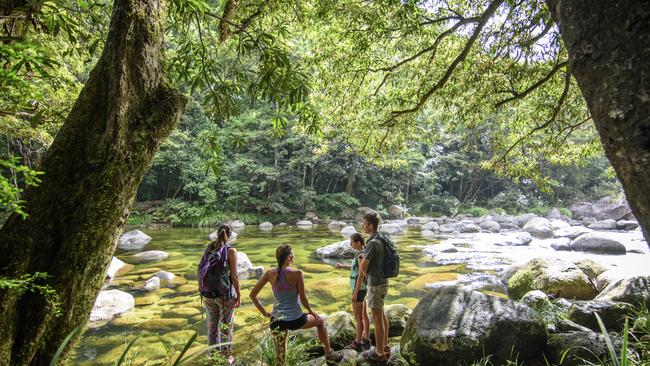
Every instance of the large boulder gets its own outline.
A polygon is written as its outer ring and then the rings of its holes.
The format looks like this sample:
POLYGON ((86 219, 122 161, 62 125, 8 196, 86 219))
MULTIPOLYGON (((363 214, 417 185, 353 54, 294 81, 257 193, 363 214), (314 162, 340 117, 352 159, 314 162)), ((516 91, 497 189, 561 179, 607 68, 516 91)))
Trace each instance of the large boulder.
POLYGON ((617 221, 623 219, 630 219, 634 217, 629 206, 625 203, 613 203, 607 204, 598 204, 594 205, 594 212, 596 220, 602 220, 609 219, 617 221))
POLYGON ((482 230, 486 230, 491 232, 496 233, 500 232, 501 228, 501 226, 498 222, 491 220, 487 219, 489 220, 483 220, 479 222, 479 226, 482 230))
POLYGON ((383 309, 388 319, 389 325, 389 337, 401 336, 403 332, 409 318, 412 312, 410 308, 405 305, 399 304, 394 304, 388 305, 383 309))
POLYGON ((273 228, 273 224, 270 222, 261 222, 263 223, 259 224, 259 228, 263 230, 271 230, 273 228))
POLYGON ((439 231, 440 227, 440 226, 437 222, 433 221, 430 221, 421 226, 421 230, 429 230, 434 232, 439 231))
POLYGON ((152 251, 147 251, 136 254, 130 257, 129 261, 135 264, 155 262, 161 261, 167 259, 170 254, 164 251, 156 250, 150 250, 152 251))
POLYGON ((571 245, 574 251, 579 251, 603 254, 626 254, 626 247, 620 242, 605 233, 592 232, 590 233, 584 234, 574 239, 571 245))
POLYGON ((553 231, 554 231, 565 228, 572 226, 569 223, 562 220, 556 219, 552 219, 549 221, 549 225, 553 231))
POLYGON ((632 304, 650 303, 650 276, 644 275, 646 276, 637 276, 629 278, 620 279, 608 285, 596 298, 596 300, 606 300, 626 302, 632 304))
POLYGON ((246 226, 244 222, 240 220, 234 220, 230 222, 230 225, 233 229, 238 228, 242 228, 246 226))
POLYGON ((528 213, 517 216, 513 219, 513 223, 519 227, 522 228, 532 219, 536 217, 537 217, 537 215, 532 213, 528 213))
POLYGON ((578 260, 574 262, 576 266, 582 270, 587 276, 591 280, 596 281, 599 275, 607 271, 609 268, 588 258, 584 258, 578 260))
POLYGON ((311 228, 313 225, 312 221, 306 220, 301 220, 296 223, 296 226, 301 227, 307 227, 311 228))
POLYGON ((470 221, 463 221, 457 226, 457 230, 461 233, 476 233, 481 231, 480 227, 474 223, 470 221))
MULTIPOLYGON (((352 315, 344 311, 339 311, 324 317, 330 344, 333 349, 341 349, 352 342, 355 337, 355 319, 352 315)), ((316 328, 311 328, 309 329, 299 330, 295 332, 299 342, 311 342, 317 339, 317 332, 316 328)), ((308 351, 322 355, 322 347, 319 344, 308 351)))
POLYGON ((432 238, 436 237, 436 233, 430 230, 422 230, 420 234, 424 237, 427 238, 432 238))
POLYGON ((518 360, 525 362, 539 357, 544 349, 547 337, 545 326, 534 310, 527 306, 509 300, 451 286, 445 286, 434 289, 420 301, 409 318, 401 340, 401 348, 403 353, 411 354, 416 362, 421 365, 448 365, 469 364, 485 355, 492 355, 491 361, 498 364, 510 359, 512 354, 518 355, 518 360))
MULTIPOLYGON (((550 335, 548 341, 546 355, 551 364, 555 365, 570 366, 575 366, 588 364, 597 365, 604 365, 610 363, 603 363, 603 360, 607 360, 609 356, 605 338, 602 334, 590 331, 577 331, 579 332, 559 333, 550 335)), ((621 339, 618 337, 613 337, 613 346, 618 353, 622 347, 621 339)))
POLYGON ((137 250, 142 248, 150 242, 152 238, 143 232, 139 230, 132 230, 125 233, 119 238, 118 243, 118 248, 126 250, 137 250))
POLYGON ((322 247, 316 249, 316 255, 322 258, 342 258, 346 259, 355 258, 356 250, 352 248, 350 244, 350 240, 345 240, 339 242, 322 247))
POLYGON ((111 280, 121 272, 124 268, 128 266, 126 263, 119 259, 113 256, 106 274, 106 275, 110 281, 111 280))
POLYGON ((379 231, 386 234, 395 235, 403 234, 404 232, 403 228, 400 225, 392 223, 388 223, 386 224, 381 224, 379 227, 379 231))
POLYGON ((618 220, 616 223, 618 231, 619 230, 624 230, 628 231, 638 229, 639 225, 638 221, 634 220, 618 220))
POLYGON ((607 300, 595 300, 591 301, 575 301, 569 309, 567 315, 568 319, 578 324, 599 332, 600 329, 594 314, 597 313, 608 331, 622 331, 625 317, 632 309, 632 305, 624 302, 619 302, 607 300))
POLYGON ((346 222, 333 220, 335 221, 331 221, 328 225, 328 228, 333 229, 340 229, 347 226, 346 222))
POLYGON ((617 230, 617 224, 615 220, 611 219, 606 219, 604 220, 600 220, 587 226, 591 229, 594 230, 617 230))
POLYGON ((533 239, 530 233, 526 232, 513 232, 511 233, 500 234, 492 233, 486 233, 478 235, 478 242, 488 244, 500 246, 522 246, 529 245, 533 239))
POLYGON ((312 212, 307 212, 305 215, 304 219, 310 221, 314 223, 318 223, 319 222, 319 218, 316 213, 312 212))
POLYGON ((550 224, 549 220, 545 218, 539 217, 535 217, 530 220, 523 226, 523 230, 530 233, 533 236, 539 238, 549 238, 553 236, 553 231, 550 224))
POLYGON ((531 290, 540 290, 548 294, 556 294, 563 297, 588 300, 593 299, 596 295, 596 291, 585 274, 574 264, 559 259, 545 258, 536 258, 519 267, 516 271, 507 281, 508 292, 511 298, 518 299, 531 290))
POLYGON ((579 236, 587 233, 591 233, 593 230, 587 228, 582 226, 568 226, 570 227, 561 228, 554 231, 554 237, 566 237, 570 239, 574 239, 579 236))
POLYGON ((562 215, 560 211, 556 208, 554 207, 546 214, 546 218, 550 220, 560 220, 562 219, 562 215))
POLYGON ((345 227, 341 229, 340 234, 341 232, 341 235, 348 237, 352 235, 353 234, 357 233, 357 230, 352 226, 345 226, 345 227))
POLYGON ((572 218, 576 220, 581 220, 586 217, 594 217, 594 213, 593 204, 586 202, 580 202, 576 203, 569 208, 572 213, 572 218))
POLYGON ((553 241, 549 244, 554 250, 561 251, 572 251, 571 242, 570 238, 562 237, 561 238, 549 239, 553 241))
POLYGON ((237 268, 238 274, 242 279, 253 278, 260 278, 264 271, 262 266, 254 266, 246 253, 239 251, 237 253, 237 268))
POLYGON ((596 280, 597 288, 602 291, 611 284, 620 280, 631 278, 638 276, 650 276, 650 268, 646 267, 640 268, 636 266, 627 266, 621 267, 613 268, 599 274, 596 280))
POLYGON ((404 207, 397 205, 392 205, 388 207, 388 213, 390 217, 395 219, 399 218, 403 218, 404 214, 405 214, 406 210, 404 207))
POLYGON ((89 321, 92 322, 105 320, 109 320, 134 308, 135 304, 135 298, 130 294, 119 290, 113 289, 114 290, 100 291, 97 297, 90 315, 89 321))

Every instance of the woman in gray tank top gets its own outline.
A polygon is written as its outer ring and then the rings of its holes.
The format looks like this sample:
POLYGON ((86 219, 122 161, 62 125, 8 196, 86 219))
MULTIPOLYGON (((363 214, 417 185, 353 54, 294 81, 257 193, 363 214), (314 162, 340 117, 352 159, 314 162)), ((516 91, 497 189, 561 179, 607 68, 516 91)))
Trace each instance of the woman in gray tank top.
POLYGON ((265 317, 269 317, 271 321, 270 326, 275 348, 276 358, 276 365, 282 366, 286 364, 287 338, 288 330, 306 329, 316 327, 319 339, 323 346, 327 361, 340 361, 343 355, 338 352, 333 352, 330 346, 327 331, 324 320, 311 309, 304 288, 304 280, 302 271, 292 269, 289 265, 293 262, 294 256, 291 246, 285 244, 279 246, 276 251, 277 268, 267 270, 250 292, 250 297, 257 308, 265 317), (258 300, 257 295, 267 283, 271 283, 273 292, 275 298, 272 313, 268 313, 258 300), (306 309, 308 313, 303 313, 302 306, 306 309))

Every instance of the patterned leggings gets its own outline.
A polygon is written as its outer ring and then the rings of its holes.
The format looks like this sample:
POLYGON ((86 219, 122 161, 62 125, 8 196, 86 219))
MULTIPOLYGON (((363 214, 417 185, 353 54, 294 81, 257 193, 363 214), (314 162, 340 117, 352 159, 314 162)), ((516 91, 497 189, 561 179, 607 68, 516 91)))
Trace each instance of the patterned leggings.
MULTIPOLYGON (((232 300, 221 298, 204 298, 203 300, 207 313, 207 324, 208 344, 211 345, 218 344, 222 342, 232 343, 232 335, 234 315, 234 301, 232 300)), ((232 347, 230 344, 216 348, 223 353, 230 354, 232 347)))

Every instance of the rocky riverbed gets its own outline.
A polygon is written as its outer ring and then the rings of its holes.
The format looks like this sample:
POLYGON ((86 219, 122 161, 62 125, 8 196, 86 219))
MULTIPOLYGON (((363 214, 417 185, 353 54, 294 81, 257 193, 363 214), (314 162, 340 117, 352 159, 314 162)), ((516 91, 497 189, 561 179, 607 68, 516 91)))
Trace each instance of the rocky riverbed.
MULTIPOLYGON (((391 282, 387 303, 402 308, 402 325, 419 302, 433 293, 443 293, 472 302, 498 301, 475 296, 473 290, 500 297, 516 310, 518 305, 507 298, 526 300, 530 290, 559 296, 579 305, 583 318, 589 318, 590 309, 608 307, 620 309, 621 305, 608 306, 606 301, 630 301, 629 292, 645 294, 639 275, 650 274, 647 265, 650 253, 641 233, 632 220, 573 220, 562 216, 542 218, 529 214, 515 217, 499 215, 478 218, 464 217, 414 217, 403 220, 386 220, 381 229, 389 233, 400 249, 403 262, 400 276, 391 282), (597 297, 597 303, 580 303, 597 297)), ((195 331, 200 335, 196 347, 205 342, 204 320, 200 312, 200 300, 196 293, 196 266, 210 232, 191 229, 172 229, 163 231, 130 232, 124 235, 107 275, 107 285, 99 297, 81 347, 73 364, 111 364, 124 347, 124 341, 140 335, 138 354, 151 362, 164 360, 169 347, 176 348, 195 331)), ((239 250, 239 272, 242 277, 243 306, 237 310, 235 348, 241 352, 249 347, 252 336, 264 328, 263 321, 246 299, 248 292, 263 269, 275 265, 274 250, 281 242, 294 245, 297 267, 304 271, 311 302, 320 313, 329 314, 350 311, 347 272, 335 269, 332 264, 350 259, 352 253, 345 239, 360 228, 357 223, 336 221, 316 224, 305 220, 297 225, 263 225, 258 228, 235 222, 239 236, 234 242, 239 250)), ((268 305, 272 304, 270 291, 262 292, 262 299, 268 305)), ((413 346, 402 337, 402 345, 416 355, 413 346)), ((401 336, 401 331, 393 331, 393 335, 401 336)))

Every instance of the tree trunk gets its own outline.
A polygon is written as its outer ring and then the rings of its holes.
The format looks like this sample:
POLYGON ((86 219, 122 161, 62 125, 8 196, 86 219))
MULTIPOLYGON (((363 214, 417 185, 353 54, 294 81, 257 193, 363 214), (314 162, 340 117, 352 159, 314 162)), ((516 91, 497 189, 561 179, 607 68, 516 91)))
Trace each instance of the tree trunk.
POLYGON ((116 0, 106 45, 102 55, 40 167, 45 173, 39 187, 27 189, 25 210, 30 216, 25 220, 13 214, 0 231, 0 276, 15 277, 28 273, 47 272, 51 277, 47 282, 61 298, 62 315, 55 318, 46 302, 37 293, 18 296, 12 291, 0 292, 0 365, 43 365, 48 363, 64 338, 76 327, 86 323, 98 292, 105 279, 105 274, 137 187, 160 144, 174 128, 185 107, 185 98, 167 85, 164 76, 163 38, 166 9, 163 2, 152 0, 116 0))
POLYGON ((650 4, 646 1, 624 0, 606 0, 595 2, 587 0, 546 0, 554 18, 560 27, 561 34, 569 52, 570 66, 585 99, 607 155, 621 182, 633 212, 639 221, 646 239, 650 246, 650 191, 647 187, 650 180, 650 4))

